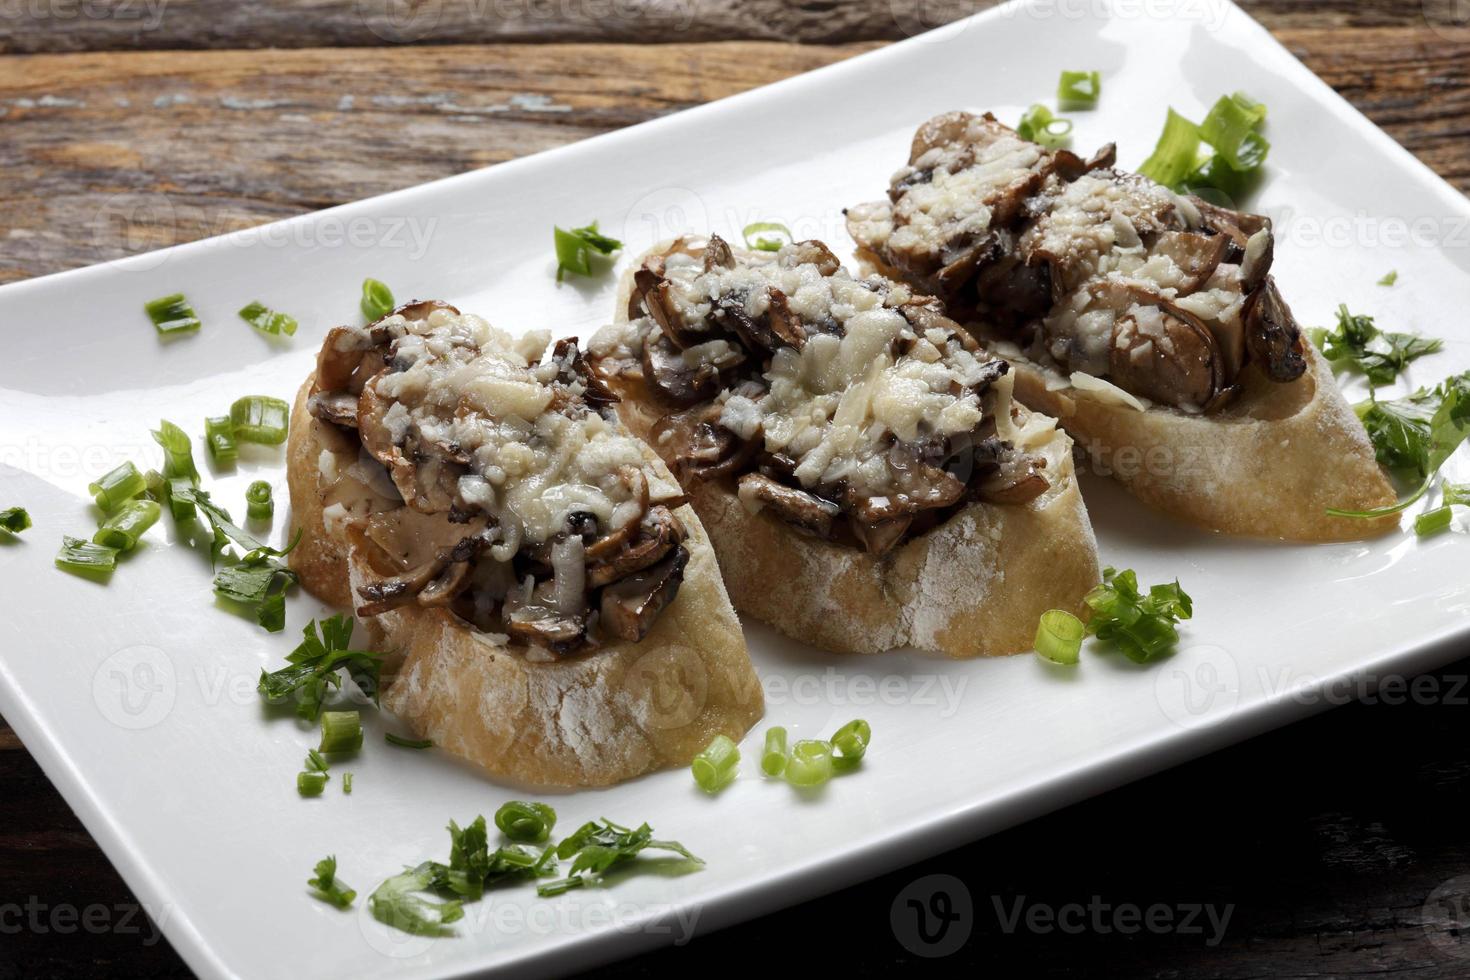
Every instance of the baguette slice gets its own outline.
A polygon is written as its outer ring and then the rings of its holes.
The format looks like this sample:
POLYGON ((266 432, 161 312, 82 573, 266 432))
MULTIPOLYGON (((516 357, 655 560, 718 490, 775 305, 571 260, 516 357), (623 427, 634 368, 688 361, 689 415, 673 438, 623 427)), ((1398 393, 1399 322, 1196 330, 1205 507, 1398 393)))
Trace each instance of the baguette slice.
MULTIPOLYGON (((613 641, 585 654, 536 660, 504 637, 476 631, 445 609, 403 605, 365 620, 373 646, 393 652, 384 670, 382 704, 418 734, 497 777, 533 786, 558 787, 607 786, 654 770, 686 765, 719 733, 738 741, 763 714, 763 695, 706 535, 694 513, 686 505, 675 512, 690 534, 684 544, 691 555, 678 594, 641 642, 613 641)), ((289 559, 306 589, 333 605, 352 605, 356 589, 378 577, 365 557, 361 520, 371 513, 403 506, 386 486, 375 491, 342 476, 356 460, 357 446, 307 412, 310 377, 297 396, 288 439, 288 479, 294 519, 303 537, 289 559)), ((651 451, 647 456, 660 477, 673 481, 651 451)))
MULTIPOLYGON (((840 653, 871 653, 909 646, 958 658, 1016 653, 1032 649, 1040 615, 1052 607, 1080 611, 1082 596, 1100 580, 1095 537, 1076 482, 1069 438, 1059 428, 1039 451, 1046 457, 1050 489, 1023 505, 970 504, 946 522, 881 556, 800 533, 767 511, 752 514, 741 504, 730 482, 691 482, 685 486, 693 507, 707 529, 735 607, 798 640, 840 653)), ((666 410, 641 385, 618 379, 619 414, 630 429, 659 448, 650 431, 666 410)), ((628 272, 622 283, 615 313, 619 322, 626 322, 634 272, 628 272)), ((682 243, 666 241, 646 254, 665 254, 682 243)))

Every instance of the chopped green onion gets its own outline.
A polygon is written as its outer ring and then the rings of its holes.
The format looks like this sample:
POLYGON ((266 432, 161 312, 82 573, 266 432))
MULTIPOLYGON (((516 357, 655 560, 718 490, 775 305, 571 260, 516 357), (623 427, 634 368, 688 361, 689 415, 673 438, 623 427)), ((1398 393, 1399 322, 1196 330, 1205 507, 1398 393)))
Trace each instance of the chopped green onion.
POLYGON ((623 247, 621 242, 599 232, 597 221, 586 226, 567 230, 554 226, 554 249, 558 264, 556 281, 560 282, 566 272, 588 277, 593 274, 591 257, 594 252, 609 256, 623 247))
POLYGON ((495 814, 494 823, 510 840, 533 843, 541 843, 547 840, 556 822, 557 816, 555 810, 548 805, 538 802, 511 801, 502 805, 495 814))
POLYGON ((87 575, 104 575, 113 571, 116 566, 117 549, 69 536, 63 536, 63 547, 55 559, 56 567, 66 571, 87 575))
POLYGON ((205 418, 205 441, 212 457, 218 465, 231 465, 237 460, 238 451, 231 419, 227 416, 205 418))
POLYGON ((274 508, 271 485, 267 482, 258 480, 251 483, 246 492, 247 516, 250 520, 267 521, 272 518, 274 508))
POLYGON ((871 728, 867 720, 857 719, 839 729, 833 736, 830 743, 835 754, 833 761, 834 767, 840 769, 854 769, 864 756, 871 739, 871 728))
POLYGON ((346 772, 342 774, 342 785, 344 794, 349 795, 352 793, 353 785, 353 772, 346 772))
POLYGON ((111 513, 127 501, 143 493, 147 489, 145 480, 131 461, 127 461, 110 471, 98 480, 89 485, 88 492, 94 495, 97 506, 106 513, 111 513))
POLYGON ((360 711, 355 710, 345 711, 324 711, 321 716, 321 736, 318 752, 334 754, 358 751, 363 743, 363 734, 360 711))
POLYGON ((287 436, 289 408, 286 402, 278 398, 257 395, 242 397, 231 405, 230 418, 236 439, 240 441, 273 445, 283 443, 287 436))
POLYGON ((143 533, 157 521, 161 513, 161 505, 151 500, 144 499, 130 501, 104 521, 94 535, 93 543, 122 551, 132 550, 143 533))
POLYGON ((761 764, 762 771, 769 777, 779 777, 785 772, 788 762, 787 732, 784 727, 776 726, 767 730, 761 764))
POLYGON ((308 749, 308 753, 306 761, 306 767, 307 771, 327 772, 330 766, 320 752, 316 749, 308 749))
POLYGON ((329 778, 327 772, 317 771, 304 771, 297 774, 297 789, 300 796, 307 797, 312 797, 321 795, 329 778))
POLYGON ((434 862, 426 862, 381 883, 368 898, 368 908, 374 918, 388 926, 413 934, 430 936, 447 935, 444 927, 464 917, 462 902, 458 899, 435 903, 416 894, 431 888, 435 878, 434 862))
POLYGON ((1101 88, 1099 71, 1079 71, 1063 70, 1060 74, 1057 95, 1059 107, 1066 110, 1094 108, 1099 100, 1101 88))
POLYGON ((385 734, 385 740, 390 744, 402 747, 416 749, 425 749, 433 747, 434 743, 432 739, 412 739, 389 732, 385 734))
POLYGON ((257 301, 253 301, 239 311, 239 316, 262 333, 273 336, 284 334, 288 336, 294 335, 298 327, 298 322, 291 316, 271 310, 257 301))
POLYGON ((1072 665, 1078 663, 1081 645, 1087 627, 1078 617, 1064 610, 1052 609, 1042 613, 1035 639, 1035 646, 1038 654, 1052 663, 1063 665, 1072 665))
POLYGON ((1266 107, 1249 99, 1241 93, 1219 98, 1199 126, 1199 137, 1208 143, 1232 170, 1244 173, 1259 168, 1264 161, 1270 146, 1269 142, 1257 132, 1266 115, 1266 107))
POLYGON ((1424 512, 1417 517, 1414 525, 1416 534, 1421 537, 1433 535, 1448 528, 1452 520, 1452 508, 1446 504, 1435 509, 1424 512))
POLYGON ((647 848, 672 852, 695 864, 702 865, 703 861, 677 841, 653 839, 651 827, 645 822, 635 829, 613 823, 605 818, 599 822, 588 822, 556 846, 555 855, 563 860, 575 856, 568 877, 537 886, 540 898, 562 894, 572 889, 587 886, 587 873, 603 878, 610 869, 633 859, 647 848))
POLYGON ((1140 166, 1138 173, 1172 189, 1181 183, 1195 171, 1201 138, 1199 127, 1170 108, 1167 115, 1165 127, 1151 156, 1140 166))
POLYGON ((183 295, 179 293, 156 299, 145 304, 145 309, 160 335, 166 335, 196 331, 201 327, 201 322, 183 295))
POLYGON ((1392 270, 1384 275, 1381 279, 1377 281, 1377 285, 1387 287, 1395 285, 1398 279, 1398 271, 1392 270))
POLYGON ((363 281, 360 308, 365 317, 371 322, 381 319, 394 309, 395 304, 392 292, 383 282, 369 278, 363 281))
POLYGON ((747 248, 760 251, 777 252, 785 244, 795 241, 794 235, 787 226, 778 222, 756 222, 746 225, 742 230, 742 237, 747 248), (779 233, 785 239, 763 237, 762 233, 779 233), (752 241, 752 235, 758 236, 752 241))
POLYGON ((1087 624, 1087 632, 1118 648, 1133 662, 1144 663, 1158 659, 1170 652, 1179 640, 1177 621, 1192 619, 1192 600, 1177 582, 1151 586, 1146 596, 1139 592, 1136 572, 1130 569, 1121 571, 1109 567, 1104 569, 1104 581, 1092 589, 1083 599, 1093 612, 1087 624))
POLYGON ((1034 104, 1024 113, 1017 127, 1017 133, 1021 138, 1032 141, 1049 149, 1057 149, 1066 145, 1070 140, 1072 121, 1063 118, 1055 117, 1045 105, 1034 104))
POLYGON ((12 534, 17 534, 32 526, 32 520, 27 510, 21 507, 12 507, 0 511, 0 529, 12 534))
POLYGON ((693 760, 692 771, 695 782, 706 793, 716 793, 733 781, 738 771, 740 753, 737 745, 727 736, 720 734, 693 760))
POLYGON ((1447 505, 1470 505, 1470 483, 1460 484, 1446 482, 1442 484, 1443 502, 1447 505))
POLYGON ((329 856, 315 865, 315 876, 306 882, 314 891, 316 897, 340 909, 346 909, 351 905, 357 894, 353 889, 336 879, 336 868, 337 864, 335 856, 329 856))
POLYGON ((833 775, 833 766, 832 747, 829 742, 818 740, 799 740, 793 746, 784 776, 790 784, 800 787, 814 787, 827 782, 833 775))
POLYGON ((163 449, 165 454, 164 477, 171 479, 188 479, 198 482, 199 473, 193 459, 191 440, 187 433, 175 424, 166 420, 161 420, 160 429, 152 433, 154 439, 163 449))

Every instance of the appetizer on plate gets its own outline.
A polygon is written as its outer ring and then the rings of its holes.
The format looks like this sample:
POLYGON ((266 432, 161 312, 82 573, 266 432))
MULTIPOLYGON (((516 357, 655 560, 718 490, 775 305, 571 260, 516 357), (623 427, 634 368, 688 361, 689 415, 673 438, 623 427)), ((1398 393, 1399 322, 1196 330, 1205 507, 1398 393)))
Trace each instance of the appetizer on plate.
POLYGON ((620 397, 619 412, 632 430, 646 438, 679 478, 709 532, 735 606, 794 637, 836 651, 863 652, 910 646, 960 657, 1030 650, 1040 614, 1051 607, 1074 609, 1099 576, 1093 533, 1074 479, 1070 440, 1050 418, 1025 410, 1011 398, 1013 378, 1005 361, 981 352, 935 300, 880 277, 854 279, 820 241, 787 244, 778 253, 737 251, 713 235, 707 240, 681 239, 651 250, 625 280, 615 322, 592 337, 587 352, 594 369, 620 397))
POLYGON ((1068 151, 1043 149, 987 115, 951 112, 923 123, 913 140, 908 164, 892 177, 888 200, 849 208, 846 221, 865 263, 942 298, 986 346, 1013 361, 1019 400, 1056 416, 1097 462, 1143 500, 1176 517, 1219 531, 1302 540, 1353 539, 1390 530, 1396 519, 1360 520, 1328 516, 1328 507, 1363 511, 1395 502, 1360 421, 1346 403, 1323 360, 1304 339, 1270 274, 1274 238, 1268 218, 1223 208, 1115 168, 1112 144, 1085 161, 1068 151))
POLYGON ((444 303, 415 301, 365 327, 332 328, 297 399, 289 436, 288 473, 293 510, 304 535, 291 560, 306 587, 328 602, 354 606, 376 641, 394 653, 382 698, 384 705, 438 745, 499 775, 536 785, 602 786, 660 768, 686 764, 719 733, 738 739, 762 715, 762 694, 704 529, 661 460, 617 422, 611 393, 589 373, 575 340, 562 340, 544 361, 547 333, 513 337, 444 303))

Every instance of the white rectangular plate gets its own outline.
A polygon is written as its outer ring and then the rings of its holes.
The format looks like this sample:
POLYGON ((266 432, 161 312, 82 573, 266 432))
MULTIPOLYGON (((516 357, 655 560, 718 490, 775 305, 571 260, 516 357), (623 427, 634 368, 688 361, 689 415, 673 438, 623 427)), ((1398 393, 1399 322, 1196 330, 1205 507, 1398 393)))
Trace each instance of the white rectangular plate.
MULTIPOLYGON (((205 560, 171 544, 166 519, 105 588, 53 569, 61 534, 91 530, 87 483, 124 458, 157 465, 148 430, 166 417, 197 433, 241 393, 293 394, 328 326, 355 319, 359 282, 373 275, 404 297, 443 298, 513 331, 539 327, 584 335, 609 318, 614 277, 554 283, 550 229, 598 219, 634 253, 670 233, 711 230, 735 239, 748 222, 771 219, 850 251, 840 209, 881 195, 918 122, 947 109, 993 110, 1004 120, 1054 93, 1059 68, 1100 68, 1106 81, 1100 109, 1074 115, 1079 150, 1117 140, 1122 166, 1135 167, 1150 151, 1169 104, 1198 119, 1218 95, 1240 89, 1270 104, 1271 173, 1257 204, 1278 221, 1277 277, 1303 323, 1328 323, 1337 302, 1449 340, 1446 352, 1414 367, 1414 385, 1470 367, 1468 203, 1348 106, 1235 7, 1212 0, 1162 8, 1158 4, 1009 6, 801 78, 548 153, 242 234, 0 289, 7 366, 0 380, 0 506, 28 505, 37 526, 0 552, 8 638, 0 650, 0 708, 191 967, 206 976, 454 976, 496 968, 567 969, 774 909, 999 828, 1307 713, 1323 685, 1434 666, 1470 628, 1463 534, 1310 547, 1239 541, 1193 532, 1153 515, 1104 480, 1085 484, 1104 560, 1153 581, 1180 579, 1198 605, 1177 657, 1146 669, 1090 652, 1075 671, 1055 671, 1030 656, 960 664, 909 654, 837 659, 748 627, 752 654, 767 686, 767 720, 745 741, 745 775, 718 799, 703 798, 681 770, 604 791, 555 796, 564 831, 597 816, 651 824, 709 861, 702 873, 628 875, 615 886, 542 901, 520 886, 471 906, 456 939, 422 940, 385 933, 360 910, 343 914, 308 898, 304 883, 315 860, 335 852, 342 877, 363 893, 405 864, 447 854, 446 821, 490 812, 516 793, 440 755, 385 747, 375 715, 352 794, 300 800, 292 784, 311 734, 263 710, 252 688, 261 667, 280 663, 306 619, 328 611, 304 594, 291 599, 287 633, 272 635, 213 604, 205 560), (755 774, 761 730, 782 723, 798 737, 820 736, 857 715, 870 719, 876 740, 864 768, 808 800, 755 774), (207 325, 198 336, 161 344, 140 311, 145 300, 184 289, 207 325), (240 322, 234 312, 252 298, 298 315, 304 327, 292 342, 273 346, 240 322), (1395 289, 1373 285, 1390 268, 1401 272, 1395 289)), ((286 497, 280 455, 263 451, 205 483, 238 511, 246 482, 264 476, 286 497)))

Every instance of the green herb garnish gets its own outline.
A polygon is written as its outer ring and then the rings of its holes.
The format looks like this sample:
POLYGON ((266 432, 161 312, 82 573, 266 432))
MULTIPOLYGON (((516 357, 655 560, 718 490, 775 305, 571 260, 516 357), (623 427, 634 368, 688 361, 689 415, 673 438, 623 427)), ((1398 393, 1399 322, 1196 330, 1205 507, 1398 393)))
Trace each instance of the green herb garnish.
POLYGON ((216 566, 227 557, 232 544, 245 551, 240 558, 217 572, 213 585, 216 596, 255 609, 258 623, 270 632, 280 631, 284 625, 285 592, 298 581, 298 576, 282 560, 302 538, 300 528, 287 548, 279 550, 264 544, 233 523, 229 513, 213 503, 209 493, 198 488, 174 485, 171 490, 173 498, 201 511, 212 529, 211 560, 216 566))
POLYGON ((1086 633, 1086 626, 1078 617, 1064 610, 1052 609, 1043 613, 1040 618, 1035 639, 1035 647, 1038 654, 1050 662, 1062 665, 1073 665, 1078 663, 1082 641, 1086 633))
POLYGON ((1338 307, 1336 330, 1330 333, 1320 329, 1312 336, 1327 359, 1337 365, 1351 367, 1365 374, 1371 386, 1378 387, 1389 384, 1414 360, 1442 349, 1443 341, 1406 333, 1381 331, 1370 316, 1350 313, 1345 304, 1338 307))
POLYGON ((738 772, 740 754, 737 744, 727 736, 720 734, 715 737, 706 748, 693 759, 691 769, 694 780, 700 789, 714 795, 734 780, 738 772))
POLYGON ((388 744, 411 749, 425 749, 433 747, 434 743, 431 738, 415 739, 399 735, 388 731, 385 735, 385 740, 388 744))
POLYGON ((1093 612, 1086 629, 1102 641, 1116 646, 1129 659, 1137 663, 1148 663, 1169 653, 1179 640, 1176 623, 1192 618, 1192 601, 1177 582, 1152 586, 1146 596, 1139 592, 1136 575, 1132 570, 1119 571, 1108 566, 1104 571, 1104 582, 1093 588, 1083 599, 1093 612))
POLYGON ((623 247, 621 242, 599 232, 597 222, 593 221, 589 226, 567 230, 554 226, 554 247, 558 264, 556 276, 559 283, 567 272, 586 277, 593 275, 592 254, 610 255, 623 247))
POLYGON ((787 226, 779 222, 756 222, 746 225, 742 230, 742 237, 748 249, 770 252, 778 252, 784 245, 795 241, 794 235, 787 226), (779 233, 782 238, 771 238, 763 237, 763 233, 779 233), (758 236, 752 241, 752 235, 758 236))
POLYGON ((341 686, 340 670, 345 670, 362 690, 376 701, 383 654, 349 649, 354 624, 350 618, 339 614, 321 622, 320 628, 314 619, 303 630, 303 640, 287 658, 287 666, 270 673, 263 671, 258 684, 258 692, 271 703, 281 703, 294 696, 297 700, 297 715, 312 721, 319 716, 329 690, 341 686))
POLYGON ((510 801, 500 806, 494 817, 495 824, 508 839, 530 843, 541 843, 547 840, 556 822, 557 816, 555 810, 547 804, 539 802, 510 801))
POLYGON ((247 504, 247 518, 254 521, 268 521, 272 518, 274 508, 272 486, 267 482, 260 479, 251 483, 247 489, 245 496, 247 504))
POLYGON ((1017 127, 1017 133, 1021 138, 1032 141, 1049 149, 1058 149, 1069 144, 1073 123, 1068 119, 1057 117, 1044 105, 1034 104, 1023 114, 1017 127))
POLYGON ((1429 490, 1440 468, 1470 435, 1470 371, 1447 379, 1434 389, 1418 391, 1404 399, 1383 403, 1372 401, 1358 407, 1358 412, 1374 444, 1378 459, 1421 480, 1415 492, 1393 505, 1364 511, 1348 511, 1329 508, 1327 513, 1333 516, 1359 518, 1379 518, 1399 513, 1423 497, 1429 490))
POLYGON ((145 304, 145 310, 155 326, 159 335, 168 335, 197 331, 201 326, 201 322, 184 296, 180 293, 156 299, 145 304))
POLYGON ((230 418, 234 436, 239 441, 273 445, 283 443, 287 437, 290 407, 286 402, 278 398, 257 395, 239 398, 231 405, 230 418))
POLYGON ((56 566, 62 570, 92 577, 106 576, 115 569, 118 549, 68 536, 63 537, 63 546, 55 560, 56 566))
POLYGON ((461 919, 463 914, 462 900, 454 899, 442 902, 433 901, 420 894, 430 889, 436 879, 432 863, 425 863, 386 880, 368 897, 368 909, 375 918, 386 925, 412 934, 434 936, 445 935, 445 927, 461 919))
POLYGON ((1377 281, 1377 285, 1387 287, 1395 285, 1398 279, 1398 271, 1392 270, 1377 281))
POLYGON ((1100 71, 1079 71, 1063 70, 1060 74, 1057 95, 1059 108, 1066 110, 1089 109, 1094 108, 1099 100, 1101 90, 1100 71))
POLYGON ((108 547, 120 552, 132 550, 143 533, 157 521, 161 513, 161 506, 152 499, 130 500, 106 519, 100 526, 93 538, 94 543, 108 547))
POLYGON ((306 882, 313 890, 314 896, 340 909, 346 909, 351 905, 357 895, 356 891, 336 879, 336 856, 329 856, 315 865, 315 876, 306 882))
POLYGON ((327 761, 319 751, 315 749, 309 749, 305 763, 305 769, 309 772, 326 772, 330 769, 327 761))
POLYGON ((286 314, 269 309, 257 301, 253 301, 239 311, 239 316, 259 331, 270 336, 294 335, 298 328, 297 320, 286 314))
POLYGON ((564 860, 575 856, 567 877, 538 886, 538 896, 549 897, 589 884, 589 875, 600 879, 610 870, 635 858, 645 850, 652 849, 676 853, 688 861, 701 865, 703 861, 691 853, 680 842, 653 840, 651 828, 646 822, 635 830, 604 820, 586 823, 556 847, 556 856, 564 860))
POLYGON ((18 534, 32 526, 32 520, 27 510, 21 507, 11 507, 0 511, 0 529, 13 535, 18 534))
POLYGON ((1164 129, 1151 156, 1139 168, 1138 173, 1170 188, 1178 187, 1196 170, 1199 147, 1201 140, 1198 126, 1170 108, 1167 115, 1164 129))
POLYGON ((369 322, 373 322, 385 316, 394 309, 395 304, 392 292, 385 284, 377 280, 369 278, 363 281, 360 309, 369 322))
POLYGON ((1201 124, 1197 125, 1169 108, 1164 129, 1153 153, 1139 168, 1139 173, 1177 191, 1216 190, 1234 201, 1245 196, 1256 182, 1269 150, 1269 142, 1259 133, 1266 117, 1265 106, 1238 92, 1217 100, 1201 124))

